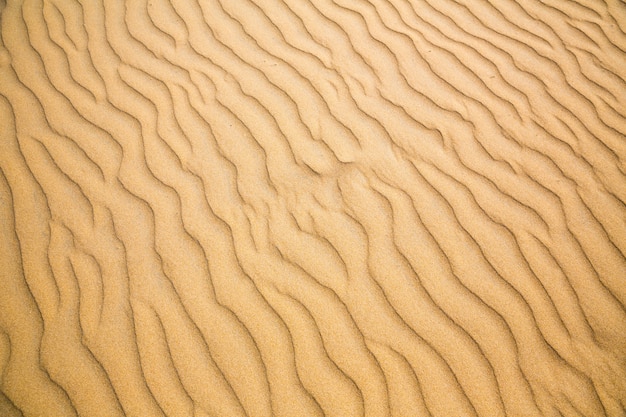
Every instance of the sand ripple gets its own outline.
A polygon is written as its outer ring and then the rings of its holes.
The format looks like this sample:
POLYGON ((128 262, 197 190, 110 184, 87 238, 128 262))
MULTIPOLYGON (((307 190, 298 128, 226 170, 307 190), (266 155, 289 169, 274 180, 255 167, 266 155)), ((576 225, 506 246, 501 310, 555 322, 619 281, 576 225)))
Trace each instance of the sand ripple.
POLYGON ((0 416, 444 416, 626 416, 626 7, 622 1, 352 0, 245 0, 0 1, 0 416))

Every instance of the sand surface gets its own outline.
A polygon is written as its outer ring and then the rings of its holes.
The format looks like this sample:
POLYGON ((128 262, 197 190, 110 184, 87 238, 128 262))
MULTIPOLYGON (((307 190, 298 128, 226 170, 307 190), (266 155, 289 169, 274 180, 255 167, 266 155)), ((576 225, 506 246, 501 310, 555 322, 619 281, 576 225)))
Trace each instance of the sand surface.
POLYGON ((1 1, 0 11, 0 417, 18 416, 371 417, 626 416, 626 4, 618 0, 85 0, 1 1))

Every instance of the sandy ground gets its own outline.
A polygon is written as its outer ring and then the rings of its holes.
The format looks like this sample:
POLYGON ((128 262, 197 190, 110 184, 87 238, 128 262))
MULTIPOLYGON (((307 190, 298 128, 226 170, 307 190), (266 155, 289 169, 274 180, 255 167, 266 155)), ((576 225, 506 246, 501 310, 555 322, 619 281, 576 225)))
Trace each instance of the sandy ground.
POLYGON ((626 416, 626 4, 617 0, 103 0, 0 1, 0 416, 194 416, 305 417, 626 416))

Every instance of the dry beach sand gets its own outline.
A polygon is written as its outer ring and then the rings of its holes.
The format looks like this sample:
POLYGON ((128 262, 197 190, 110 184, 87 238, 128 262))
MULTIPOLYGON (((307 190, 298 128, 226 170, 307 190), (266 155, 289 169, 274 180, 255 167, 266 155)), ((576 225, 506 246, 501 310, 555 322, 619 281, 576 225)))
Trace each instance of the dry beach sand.
POLYGON ((194 416, 305 417, 626 416, 626 4, 618 0, 70 0, 2 1, 0 20, 0 416, 194 416))

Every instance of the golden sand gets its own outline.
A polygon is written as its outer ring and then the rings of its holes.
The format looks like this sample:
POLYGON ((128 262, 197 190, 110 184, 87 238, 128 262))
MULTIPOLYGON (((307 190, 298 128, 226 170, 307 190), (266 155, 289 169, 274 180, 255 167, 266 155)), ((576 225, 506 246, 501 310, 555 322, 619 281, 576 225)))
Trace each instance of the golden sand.
POLYGON ((626 3, 616 0, 84 0, 0 1, 0 416, 194 416, 305 417, 626 416, 626 3))

